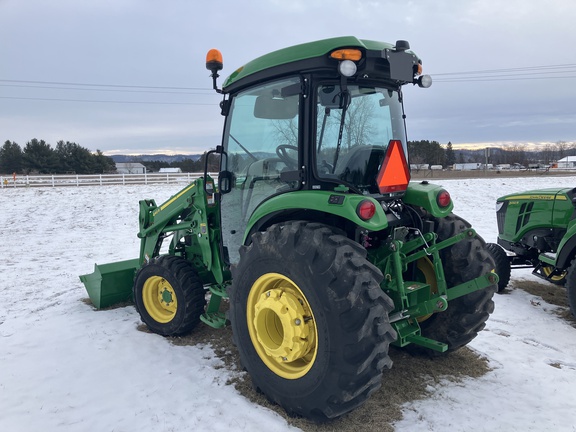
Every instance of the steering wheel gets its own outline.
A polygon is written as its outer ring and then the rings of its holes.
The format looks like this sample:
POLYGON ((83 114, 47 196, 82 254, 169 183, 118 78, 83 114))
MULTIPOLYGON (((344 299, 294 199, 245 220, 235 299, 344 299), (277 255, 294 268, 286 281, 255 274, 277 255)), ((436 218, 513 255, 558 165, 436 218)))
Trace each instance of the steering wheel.
POLYGON ((297 159, 292 158, 288 154, 288 150, 298 151, 298 147, 294 145, 282 144, 276 148, 276 153, 279 159, 286 164, 287 167, 291 169, 297 169, 297 159))

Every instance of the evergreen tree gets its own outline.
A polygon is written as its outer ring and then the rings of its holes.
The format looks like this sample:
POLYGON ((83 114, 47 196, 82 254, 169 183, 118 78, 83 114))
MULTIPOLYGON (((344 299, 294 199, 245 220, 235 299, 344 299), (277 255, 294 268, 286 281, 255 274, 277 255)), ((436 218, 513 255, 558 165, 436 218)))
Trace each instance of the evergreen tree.
POLYGON ((8 139, 0 149, 0 173, 8 174, 15 173, 21 173, 22 171, 23 155, 22 150, 18 144, 9 140, 8 139))
POLYGON ((446 156, 446 164, 447 166, 451 166, 455 164, 456 160, 456 159, 452 144, 451 142, 448 142, 445 154, 446 156))
POLYGON ((408 141, 408 148, 410 160, 410 163, 418 164, 441 165, 445 166, 445 151, 437 141, 419 140, 421 141, 408 141))
POLYGON ((95 172, 95 163, 94 158, 88 149, 82 147, 76 143, 70 142, 58 141, 55 151, 59 159, 58 172, 63 173, 90 174, 95 172))
POLYGON ((96 150, 96 154, 92 155, 93 159, 93 172, 100 174, 108 173, 112 173, 116 172, 116 166, 114 160, 110 157, 104 155, 101 150, 96 150))
POLYGON ((56 153, 52 147, 43 140, 39 140, 35 138, 27 143, 23 151, 23 171, 26 173, 30 173, 35 172, 44 174, 49 173, 54 173, 58 172, 59 159, 56 153))

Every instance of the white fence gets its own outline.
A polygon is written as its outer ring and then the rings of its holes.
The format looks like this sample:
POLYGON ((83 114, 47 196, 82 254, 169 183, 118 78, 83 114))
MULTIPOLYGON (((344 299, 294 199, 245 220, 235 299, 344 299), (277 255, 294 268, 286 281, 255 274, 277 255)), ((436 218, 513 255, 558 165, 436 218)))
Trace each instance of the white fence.
MULTIPOLYGON (((60 187, 71 186, 75 187, 88 186, 127 185, 165 183, 163 184, 180 183, 189 183, 195 179, 203 176, 203 173, 146 173, 144 174, 119 174, 71 175, 32 175, 0 176, 0 188, 37 187, 60 187)), ((218 175, 214 173, 209 173, 213 178, 218 175)))

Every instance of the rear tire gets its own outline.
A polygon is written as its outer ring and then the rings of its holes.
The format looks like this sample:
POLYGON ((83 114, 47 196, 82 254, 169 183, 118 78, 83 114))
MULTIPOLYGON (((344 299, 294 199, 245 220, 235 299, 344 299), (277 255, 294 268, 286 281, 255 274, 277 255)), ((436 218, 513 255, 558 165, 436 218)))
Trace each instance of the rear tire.
POLYGON ((500 293, 506 288, 510 280, 511 272, 510 260, 507 255, 503 248, 499 245, 495 243, 487 243, 486 248, 492 257, 495 263, 495 271, 499 278, 497 291, 500 293))
POLYGON ((382 370, 392 364, 388 354, 389 343, 397 337, 389 323, 388 316, 393 307, 391 300, 380 288, 379 283, 383 277, 381 272, 366 260, 366 249, 323 224, 296 221, 272 226, 265 231, 254 234, 250 245, 241 247, 239 264, 233 271, 233 282, 230 292, 230 320, 242 363, 249 373, 256 388, 291 414, 297 414, 316 421, 322 421, 339 416, 359 406, 381 385, 382 370))
POLYGON ((576 317, 576 258, 571 263, 567 270, 566 279, 565 277, 566 282, 565 286, 567 291, 567 295, 571 312, 574 317, 576 317))
MULTIPOLYGON (((448 352, 454 351, 468 344, 485 326, 487 320, 494 309, 494 303, 492 298, 498 287, 494 285, 482 290, 476 291, 450 301, 446 311, 434 314, 420 324, 423 336, 448 344, 448 352)), ((495 268, 495 263, 488 251, 485 242, 479 235, 471 238, 466 238, 450 247, 443 249, 440 254, 448 287, 452 287, 473 279, 490 272, 495 268)), ((445 240, 469 228, 470 224, 458 216, 452 214, 444 218, 435 218, 430 215, 425 215, 424 219, 433 221, 439 241, 445 240)), ((408 345, 410 351, 434 355, 443 354, 432 350, 418 346, 408 345)))
POLYGON ((152 332, 165 336, 173 336, 188 333, 200 322, 200 316, 203 312, 206 303, 204 289, 201 281, 191 263, 183 258, 169 255, 165 255, 156 258, 143 265, 136 275, 133 291, 136 308, 140 315, 142 320, 152 332))

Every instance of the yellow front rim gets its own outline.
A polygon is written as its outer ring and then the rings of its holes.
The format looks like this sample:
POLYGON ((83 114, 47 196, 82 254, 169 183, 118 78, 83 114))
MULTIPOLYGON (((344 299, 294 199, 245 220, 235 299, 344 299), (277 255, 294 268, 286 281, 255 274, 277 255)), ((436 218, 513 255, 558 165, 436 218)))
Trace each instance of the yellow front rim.
POLYGON ((159 323, 169 323, 174 317, 177 310, 177 298, 174 290, 170 283, 165 279, 159 276, 152 276, 145 281, 142 292, 142 298, 144 306, 150 317, 159 323))
POLYGON ((555 269, 551 266, 543 266, 542 269, 543 272, 546 277, 553 281, 558 282, 562 281, 566 276, 567 271, 562 272, 560 275, 556 275, 550 278, 550 273, 551 275, 554 270, 555 269))
MULTIPOLYGON (((418 269, 422 276, 424 280, 424 282, 430 285, 432 294, 438 293, 437 281, 435 272, 434 267, 431 261, 426 257, 425 257, 418 260, 416 264, 418 269)), ((417 322, 422 322, 428 319, 432 314, 428 314, 417 318, 417 322)))
POLYGON ((269 273, 262 276, 255 281, 247 299, 247 323, 251 341, 259 356, 269 369, 277 375, 287 379, 296 379, 305 375, 312 367, 316 358, 318 350, 318 336, 316 324, 312 310, 304 294, 294 282, 285 276, 277 273, 269 273))

